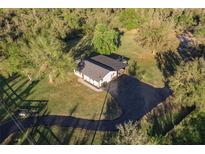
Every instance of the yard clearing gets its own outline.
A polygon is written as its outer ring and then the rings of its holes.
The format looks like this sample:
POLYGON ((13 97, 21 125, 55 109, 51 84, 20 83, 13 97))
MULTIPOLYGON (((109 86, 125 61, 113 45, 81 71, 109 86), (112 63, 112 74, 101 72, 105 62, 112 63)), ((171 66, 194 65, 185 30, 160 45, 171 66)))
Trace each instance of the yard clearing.
POLYGON ((148 51, 150 50, 138 46, 135 40, 137 30, 133 29, 135 30, 125 31, 121 39, 121 44, 117 52, 115 53, 122 55, 123 55, 133 60, 136 60, 138 65, 140 66, 140 68, 146 73, 144 73, 142 81, 153 85, 156 87, 163 87, 164 85, 163 80, 163 76, 156 64, 156 62, 154 56, 151 51, 148 51))
POLYGON ((59 83, 49 84, 47 79, 43 79, 38 82, 32 87, 28 88, 31 84, 26 77, 20 76, 14 80, 7 82, 17 94, 26 100, 48 100, 48 115, 56 115, 73 116, 79 118, 89 119, 93 119, 98 120, 104 103, 105 105, 102 114, 101 119, 109 119, 109 120, 117 118, 121 115, 121 110, 115 101, 114 102, 112 98, 109 94, 105 99, 106 93, 105 91, 101 92, 96 92, 82 84, 77 81, 77 77, 71 74, 65 81, 59 83))
MULTIPOLYGON (((45 78, 38 81, 36 81, 34 85, 30 86, 31 84, 26 77, 20 76, 11 80, 7 80, 7 82, 17 94, 25 100, 48 100, 48 115, 57 115, 72 116, 78 118, 98 120, 102 111, 101 119, 111 120, 120 117, 122 111, 118 103, 114 101, 110 93, 106 98, 106 92, 96 92, 84 85, 78 82, 78 78, 71 72, 65 80, 51 84, 49 84, 48 79, 45 78)), ((156 86, 154 87, 163 87, 163 77, 155 62, 154 55, 149 51, 138 46, 137 45, 134 39, 135 39, 136 30, 134 30, 125 32, 121 39, 122 44, 121 44, 117 53, 126 56, 132 60, 136 60, 138 64, 145 72, 142 81, 151 84, 156 86)), ((94 135, 94 131, 89 131, 84 129, 76 128, 69 128, 57 127, 57 126, 49 128, 40 126, 38 132, 42 132, 35 136, 36 140, 38 140, 40 144, 91 144, 92 136, 94 135), (62 139, 60 142, 56 140, 56 137, 52 137, 54 140, 50 142, 44 141, 45 134, 51 134, 55 136, 58 136, 58 138, 62 139), (67 136, 62 136, 62 134, 67 134, 67 136)), ((94 144, 102 144, 107 132, 97 132, 94 144)), ((5 115, 3 120, 0 116, 0 122, 4 121, 9 120, 9 116, 5 120, 5 115)), ((28 132, 31 129, 27 129, 28 132)), ((48 136, 49 140, 51 138, 48 136)), ((23 134, 26 135, 27 133, 23 134)))

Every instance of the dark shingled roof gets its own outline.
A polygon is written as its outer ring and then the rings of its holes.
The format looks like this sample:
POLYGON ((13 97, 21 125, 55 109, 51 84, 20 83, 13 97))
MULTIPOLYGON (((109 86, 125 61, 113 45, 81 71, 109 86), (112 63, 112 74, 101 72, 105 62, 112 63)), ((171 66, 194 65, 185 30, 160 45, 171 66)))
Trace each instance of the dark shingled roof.
POLYGON ((82 61, 84 62, 84 65, 82 69, 81 68, 81 72, 85 75, 98 82, 102 79, 103 79, 104 76, 110 72, 111 71, 107 68, 101 66, 97 64, 96 64, 93 62, 86 60, 82 61))
POLYGON ((91 59, 95 61, 111 68, 117 71, 121 69, 126 67, 128 65, 126 64, 114 59, 107 56, 102 55, 98 55, 91 58, 91 59))

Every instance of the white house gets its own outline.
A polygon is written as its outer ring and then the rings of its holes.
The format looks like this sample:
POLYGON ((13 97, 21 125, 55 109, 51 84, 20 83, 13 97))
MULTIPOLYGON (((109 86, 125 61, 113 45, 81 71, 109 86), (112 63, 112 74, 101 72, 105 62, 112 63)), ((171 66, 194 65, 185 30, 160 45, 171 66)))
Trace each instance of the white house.
POLYGON ((107 56, 101 55, 99 55, 83 61, 81 61, 78 65, 78 66, 74 71, 75 74, 79 77, 98 88, 99 88, 116 78, 123 73, 127 65, 127 64, 122 62, 122 61, 111 58, 107 56))

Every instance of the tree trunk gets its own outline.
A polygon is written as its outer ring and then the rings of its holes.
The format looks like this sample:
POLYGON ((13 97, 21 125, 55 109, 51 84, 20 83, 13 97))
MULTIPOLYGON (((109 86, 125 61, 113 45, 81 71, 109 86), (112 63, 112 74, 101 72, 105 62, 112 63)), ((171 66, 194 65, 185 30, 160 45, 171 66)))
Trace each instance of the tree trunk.
POLYGON ((29 81, 32 82, 32 78, 30 74, 27 74, 29 81))
POLYGON ((153 50, 152 53, 155 57, 156 54, 156 50, 153 50))
POLYGON ((49 83, 53 84, 53 79, 51 74, 49 74, 49 83))

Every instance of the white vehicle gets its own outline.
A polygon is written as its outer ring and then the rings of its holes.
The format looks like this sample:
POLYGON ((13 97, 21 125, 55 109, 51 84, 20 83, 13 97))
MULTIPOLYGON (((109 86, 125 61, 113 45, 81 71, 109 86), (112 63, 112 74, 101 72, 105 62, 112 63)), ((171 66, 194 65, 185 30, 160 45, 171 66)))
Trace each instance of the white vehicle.
POLYGON ((26 109, 20 109, 18 112, 18 116, 21 118, 26 118, 30 116, 30 112, 26 109))

